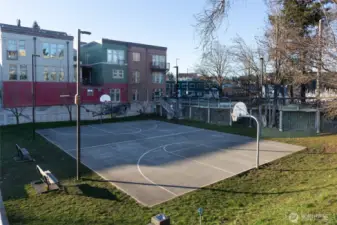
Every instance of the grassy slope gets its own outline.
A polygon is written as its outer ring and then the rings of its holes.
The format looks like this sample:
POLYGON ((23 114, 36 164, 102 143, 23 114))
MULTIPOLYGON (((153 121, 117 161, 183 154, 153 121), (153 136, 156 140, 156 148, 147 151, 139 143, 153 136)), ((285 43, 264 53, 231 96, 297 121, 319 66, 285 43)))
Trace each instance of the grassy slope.
MULTIPOLYGON (((205 210, 203 220, 205 224, 290 224, 288 217, 289 213, 294 212, 305 215, 325 214, 331 224, 337 224, 337 218, 332 215, 337 213, 337 195, 336 191, 337 177, 336 167, 337 157, 337 135, 307 138, 283 139, 275 139, 280 141, 308 146, 308 150, 281 159, 258 170, 253 170, 241 175, 220 182, 198 191, 192 192, 168 202, 150 209, 143 207, 108 183, 84 181, 79 183, 74 182, 75 161, 54 146, 38 136, 35 142, 31 142, 31 130, 30 125, 6 127, 3 133, 2 165, 4 181, 2 185, 2 191, 8 216, 11 224, 129 224, 147 224, 151 216, 162 211, 171 216, 173 224, 198 224, 197 208, 202 206, 205 210), (67 187, 67 192, 50 193, 37 196, 29 184, 32 180, 38 179, 33 163, 14 163, 12 158, 15 153, 15 143, 28 148, 38 164, 43 168, 51 170, 67 187)), ((184 124, 222 131, 254 136, 254 130, 239 127, 231 128, 185 121, 184 124)), ((86 178, 101 179, 88 169, 83 167, 86 178)), ((311 224, 323 224, 322 220, 314 221, 310 219, 311 224)), ((47 127, 51 124, 42 124, 38 126, 47 127)), ((66 123, 62 125, 71 125, 66 123)))

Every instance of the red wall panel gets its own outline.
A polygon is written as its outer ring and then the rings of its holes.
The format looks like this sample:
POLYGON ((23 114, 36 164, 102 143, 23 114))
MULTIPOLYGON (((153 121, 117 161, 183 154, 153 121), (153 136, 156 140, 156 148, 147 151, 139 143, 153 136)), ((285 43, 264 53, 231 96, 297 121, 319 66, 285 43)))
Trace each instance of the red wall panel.
MULTIPOLYGON (((76 93, 76 83, 43 82, 36 82, 36 106, 48 106, 68 104, 73 104, 74 100, 74 96, 76 93), (61 98, 60 95, 69 95, 72 97, 65 98, 61 98)), ((5 108, 18 107, 26 107, 32 105, 32 82, 27 82, 7 81, 3 83, 3 104, 5 108)), ((99 103, 99 99, 102 94, 109 94, 111 88, 117 88, 121 89, 121 102, 127 102, 127 84, 106 84, 101 87, 94 87, 82 86, 81 99, 83 104, 95 104, 99 103), (94 90, 94 96, 87 96, 87 89, 90 88, 94 90)))

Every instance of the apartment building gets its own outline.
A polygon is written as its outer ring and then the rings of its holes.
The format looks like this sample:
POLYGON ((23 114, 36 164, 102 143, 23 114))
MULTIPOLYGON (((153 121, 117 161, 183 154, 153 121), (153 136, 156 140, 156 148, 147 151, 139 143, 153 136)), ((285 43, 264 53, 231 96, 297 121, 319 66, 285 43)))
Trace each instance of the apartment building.
POLYGON ((148 45, 136 43, 128 43, 128 72, 129 76, 128 81, 129 85, 128 98, 130 102, 135 101, 147 101, 152 100, 156 97, 166 96, 166 73, 169 69, 169 65, 166 59, 167 52, 167 48, 158 46, 148 45))
POLYGON ((81 49, 81 60, 83 64, 83 88, 87 88, 95 95, 100 95, 104 93, 110 94, 112 101, 117 103, 122 102, 142 101, 151 100, 156 96, 163 96, 165 93, 165 74, 168 68, 166 61, 166 54, 167 48, 163 47, 113 40, 103 38, 103 39, 83 45, 81 49), (85 72, 85 67, 89 68, 90 72, 85 72))
POLYGON ((83 74, 82 77, 82 87, 88 95, 91 95, 98 99, 103 94, 108 94, 111 96, 111 100, 116 103, 127 102, 128 100, 127 96, 128 92, 128 80, 127 75, 128 71, 127 62, 127 44, 122 42, 113 41, 106 39, 102 39, 97 41, 91 42, 86 44, 81 47, 81 56, 83 74))
POLYGON ((73 67, 73 37, 63 32, 41 29, 36 22, 33 27, 23 27, 19 21, 16 25, 0 24, 0 78, 1 98, 2 107, 7 108, 32 106, 32 76, 34 70, 36 84, 35 88, 36 92, 36 106, 45 106, 62 105, 64 100, 60 96, 66 93, 74 92, 75 88, 75 79, 73 67), (34 57, 31 55, 39 55, 34 57))

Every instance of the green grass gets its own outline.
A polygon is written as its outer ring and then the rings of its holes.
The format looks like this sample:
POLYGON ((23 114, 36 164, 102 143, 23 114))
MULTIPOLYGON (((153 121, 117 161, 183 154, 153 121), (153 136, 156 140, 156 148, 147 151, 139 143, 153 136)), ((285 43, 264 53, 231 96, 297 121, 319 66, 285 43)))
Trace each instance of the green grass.
MULTIPOLYGON (((2 171, 3 181, 1 187, 7 213, 11 224, 82 224, 138 224, 147 224, 152 216, 158 213, 163 212, 171 216, 172 224, 193 225, 198 224, 197 207, 204 207, 203 224, 292 224, 287 217, 293 212, 303 216, 297 224, 337 224, 337 135, 294 138, 273 138, 279 141, 307 146, 308 150, 293 154, 276 161, 257 170, 253 170, 187 194, 160 205, 150 208, 143 207, 108 183, 85 181, 78 182, 74 181, 75 173, 75 160, 38 135, 35 141, 31 141, 31 125, 26 125, 3 127, 2 138, 2 171), (66 186, 66 191, 62 191, 40 195, 36 195, 29 182, 39 179, 35 170, 35 164, 39 164, 42 168, 51 170, 66 186), (15 163, 13 159, 16 143, 30 150, 36 161, 35 163, 15 163), (327 223, 321 219, 314 221, 313 217, 317 217, 322 214, 327 219, 327 223)), ((255 136, 255 130, 238 125, 233 127, 218 126, 189 121, 179 121, 179 123, 191 126, 251 136, 255 136)), ((38 124, 39 128, 75 125, 66 121, 65 123, 38 124)), ((82 166, 85 178, 96 179, 101 179, 87 168, 82 166)), ((111 120, 108 122, 116 122, 121 120, 111 120)), ((139 119, 135 117, 127 120, 139 119)), ((148 119, 148 116, 140 119, 148 119)))

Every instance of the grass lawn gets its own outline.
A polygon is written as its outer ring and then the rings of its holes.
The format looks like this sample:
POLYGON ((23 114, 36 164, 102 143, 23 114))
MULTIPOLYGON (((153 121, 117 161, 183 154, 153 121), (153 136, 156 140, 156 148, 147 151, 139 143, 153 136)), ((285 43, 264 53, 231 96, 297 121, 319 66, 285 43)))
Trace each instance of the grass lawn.
MULTIPOLYGON (((307 146, 308 150, 288 156, 263 167, 217 183, 202 189, 189 193, 163 204, 150 208, 142 207, 129 197, 106 182, 75 181, 75 160, 43 139, 38 134, 35 141, 31 141, 31 125, 3 127, 2 138, 1 164, 3 181, 1 187, 7 213, 11 224, 80 224, 119 224, 123 225, 130 224, 142 225, 148 223, 153 215, 163 212, 171 217, 172 224, 193 225, 198 224, 197 208, 204 207, 203 224, 292 224, 289 219, 289 215, 299 216, 298 224, 337 224, 337 135, 294 138, 274 138, 273 140, 307 146), (66 191, 62 191, 40 195, 36 195, 31 187, 30 182, 39 178, 35 170, 35 164, 39 164, 42 168, 51 170, 62 182, 66 187, 66 191), (30 151, 36 162, 32 163, 16 163, 13 159, 16 143, 30 151)), ((255 136, 254 129, 239 126, 229 127, 211 125, 188 121, 181 121, 178 123, 203 128, 251 136, 255 136)), ((101 178, 82 165, 85 178, 96 179, 101 178)), ((39 128, 73 125, 73 123, 38 124, 39 128)))

